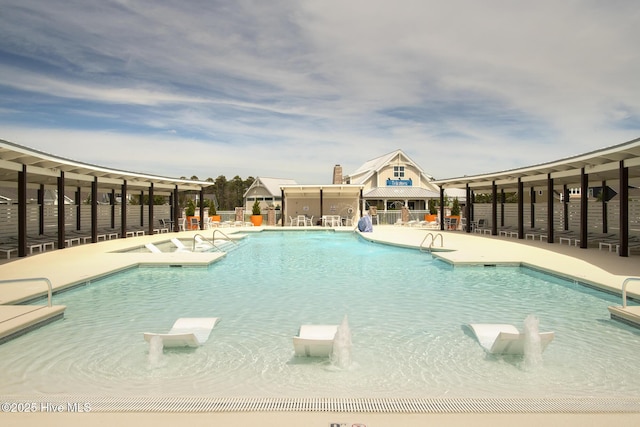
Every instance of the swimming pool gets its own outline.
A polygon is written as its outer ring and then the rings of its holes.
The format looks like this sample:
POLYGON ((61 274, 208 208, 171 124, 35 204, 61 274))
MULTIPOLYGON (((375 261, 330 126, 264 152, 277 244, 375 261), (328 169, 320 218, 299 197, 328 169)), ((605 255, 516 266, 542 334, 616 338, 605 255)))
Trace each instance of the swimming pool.
POLYGON ((639 395, 640 374, 636 368, 640 337, 636 329, 609 320, 607 306, 620 300, 576 284, 527 269, 507 267, 452 267, 421 252, 365 242, 353 234, 326 232, 267 232, 251 234, 241 246, 209 268, 142 268, 129 270, 55 296, 55 303, 68 305, 65 318, 0 346, 1 394, 63 394, 153 396, 290 396, 431 397, 568 397, 639 395), (543 365, 533 370, 524 367, 521 359, 489 356, 461 326, 468 323, 512 323, 520 328, 529 313, 539 317, 541 330, 554 330, 557 336, 543 355, 543 365), (324 359, 293 358, 292 338, 301 324, 337 324, 348 314, 353 342, 351 367, 337 369, 324 359), (178 317, 221 317, 207 342, 199 349, 165 350, 160 359, 151 362, 142 332, 166 332, 178 317))

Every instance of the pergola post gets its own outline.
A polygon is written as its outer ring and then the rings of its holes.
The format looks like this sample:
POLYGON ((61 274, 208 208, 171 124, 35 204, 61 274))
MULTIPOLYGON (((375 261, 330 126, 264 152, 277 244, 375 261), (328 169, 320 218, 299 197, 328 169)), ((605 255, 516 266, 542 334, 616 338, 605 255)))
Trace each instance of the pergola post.
POLYGON ((567 231, 569 227, 568 221, 569 223, 569 215, 568 211, 569 205, 569 191, 566 184, 564 184, 563 187, 563 231, 567 231))
POLYGON ((628 257, 629 253, 629 196, 629 192, 628 188, 629 184, 629 173, 628 168, 624 166, 624 161, 620 161, 619 169, 620 185, 620 191, 619 195, 620 199, 620 210, 619 214, 620 230, 620 243, 619 256, 624 257, 628 257))
POLYGON ((92 182, 91 187, 91 239, 92 243, 96 243, 98 234, 98 177, 96 176, 92 182))
POLYGON ((74 194, 75 209, 76 215, 76 223, 75 230, 80 232, 81 228, 81 188, 76 186, 76 190, 74 194))
POLYGON ((144 226, 144 192, 142 189, 140 192, 139 199, 140 203, 139 222, 139 226, 142 227, 144 226))
POLYGON ((58 207, 57 211, 58 215, 58 248, 65 248, 65 196, 64 192, 65 188, 65 176, 64 171, 61 171, 57 179, 57 199, 58 207))
POLYGON ((524 187, 521 178, 518 178, 518 239, 523 239, 524 237, 523 210, 524 212, 524 187))
POLYGON ((127 182, 128 181, 124 180, 121 186, 121 238, 126 238, 127 224, 127 182))
POLYGON ((492 181, 492 209, 491 228, 491 232, 494 236, 498 234, 497 227, 497 201, 498 197, 497 190, 497 186, 495 181, 492 181))
POLYGON ((530 228, 533 229, 535 228, 535 212, 536 194, 535 187, 532 186, 530 189, 530 228))
POLYGON ((585 173, 585 169, 584 166, 581 170, 581 193, 580 216, 580 248, 586 249, 588 246, 588 237, 587 233, 588 229, 588 174, 585 173))
POLYGON ((200 203, 199 210, 199 214, 200 220, 199 222, 200 230, 203 230, 204 222, 204 190, 205 189, 201 188, 199 194, 200 203))
POLYGON ((607 185, 604 179, 601 184, 601 189, 602 225, 602 233, 608 233, 608 207, 607 200, 608 198, 607 185))
POLYGON ((547 243, 554 243, 554 181, 549 172, 547 179, 547 243))
POLYGON ((444 202, 445 198, 444 193, 444 187, 440 187, 440 230, 444 230, 444 202))
POLYGON ((27 219, 26 204, 27 182, 27 166, 22 164, 22 170, 18 172, 18 257, 24 257, 27 255, 26 251, 27 219))
POLYGON ((471 192, 470 187, 467 183, 466 188, 466 194, 465 215, 466 219, 467 219, 465 228, 467 233, 470 233, 471 229, 471 196, 471 192))
POLYGON ((110 202, 111 211, 110 220, 110 228, 115 228, 115 206, 116 202, 115 189, 112 189, 111 193, 110 202))
MULTIPOLYGON (((501 192, 501 209, 500 226, 504 228, 505 222, 505 211, 506 197, 504 189, 502 187, 501 192)), ((493 235, 497 235, 497 227, 496 229, 496 234, 493 235)))
POLYGON ((148 222, 148 234, 151 235, 153 234, 154 224, 154 186, 153 182, 150 183, 149 191, 149 195, 148 222))
POLYGON ((172 201, 172 215, 171 219, 173 222, 173 231, 178 233, 179 229, 179 225, 178 220, 180 216, 179 207, 179 202, 178 185, 174 186, 172 201))
POLYGON ((44 217, 45 213, 44 204, 44 199, 45 189, 42 183, 39 187, 37 195, 38 199, 39 212, 38 219, 38 224, 39 234, 42 235, 44 234, 44 217))

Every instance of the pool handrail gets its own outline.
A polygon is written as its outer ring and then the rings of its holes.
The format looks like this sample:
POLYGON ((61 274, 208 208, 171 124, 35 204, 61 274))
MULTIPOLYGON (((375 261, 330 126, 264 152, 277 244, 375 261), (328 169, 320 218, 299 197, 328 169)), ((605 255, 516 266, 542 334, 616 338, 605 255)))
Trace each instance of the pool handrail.
POLYGON ((220 233, 221 234, 228 240, 233 243, 237 245, 237 243, 226 234, 222 231, 218 229, 214 229, 212 235, 212 241, 215 241, 215 236, 216 232, 220 233))
POLYGON ((440 247, 443 247, 443 237, 442 233, 436 233, 435 235, 431 232, 430 232, 425 235, 420 245, 420 248, 421 252, 424 246, 423 246, 428 237, 432 237, 431 238, 428 249, 431 253, 431 249, 437 238, 438 237, 440 237, 440 241, 441 243, 440 247))
POLYGON ((634 281, 640 281, 640 277, 628 277, 623 281, 622 288, 622 307, 625 308, 627 307, 627 291, 626 289, 629 282, 634 281))
POLYGON ((47 297, 48 301, 47 305, 50 309, 52 306, 52 286, 51 282, 48 278, 42 277, 37 277, 33 278, 29 278, 11 279, 0 280, 0 284, 16 283, 20 283, 38 281, 45 281, 48 286, 48 292, 47 297))
POLYGON ((203 235, 199 233, 197 233, 193 236, 192 251, 195 251, 197 242, 196 237, 201 237, 203 240, 212 245, 212 247, 222 252, 225 252, 215 244, 215 239, 216 231, 223 235, 226 239, 236 245, 237 245, 237 242, 236 242, 223 232, 220 230, 214 229, 212 236, 212 239, 209 239, 203 235))

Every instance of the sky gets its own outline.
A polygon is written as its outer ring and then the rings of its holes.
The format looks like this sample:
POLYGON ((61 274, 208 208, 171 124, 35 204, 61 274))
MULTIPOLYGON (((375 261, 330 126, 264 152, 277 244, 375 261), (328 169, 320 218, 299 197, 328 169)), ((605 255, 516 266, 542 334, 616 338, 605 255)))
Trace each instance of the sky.
POLYGON ((637 1, 564 1, 301 0, 0 0, 0 138, 65 158, 116 169, 178 178, 255 177, 290 178, 301 184, 330 184, 336 163, 348 174, 367 161, 400 148, 428 174, 440 179, 495 172, 547 162, 615 145, 640 137, 640 8, 637 1))

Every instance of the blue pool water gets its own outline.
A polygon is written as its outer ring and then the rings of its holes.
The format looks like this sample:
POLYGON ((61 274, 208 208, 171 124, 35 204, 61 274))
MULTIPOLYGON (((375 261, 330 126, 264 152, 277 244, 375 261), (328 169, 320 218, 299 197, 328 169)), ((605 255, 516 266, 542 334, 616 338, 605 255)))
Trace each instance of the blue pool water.
POLYGON ((351 233, 317 232, 266 232, 251 234, 224 259, 207 268, 135 268, 54 296, 54 303, 67 305, 65 318, 0 346, 0 394, 72 394, 154 396, 242 396, 461 397, 543 397, 639 395, 640 372, 637 368, 640 339, 639 331, 610 320, 607 308, 620 300, 573 283, 523 268, 501 267, 453 267, 422 252, 366 242, 351 233), (543 355, 543 364, 531 370, 519 358, 488 356, 462 326, 468 323, 511 323, 522 329, 525 318, 532 313, 540 319, 540 331, 555 331, 556 336, 543 355), (351 366, 338 369, 325 359, 294 358, 292 340, 301 324, 339 324, 347 314, 352 336, 351 366), (221 317, 206 344, 196 349, 165 350, 158 360, 151 360, 142 332, 167 332, 178 317, 221 317))

